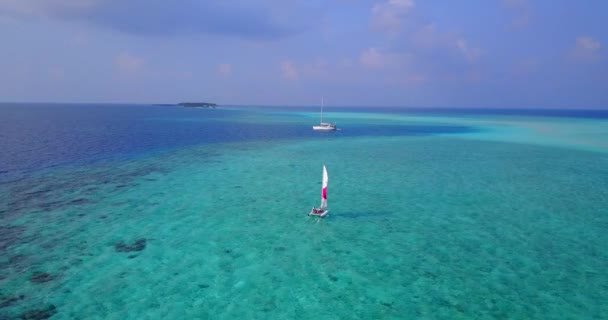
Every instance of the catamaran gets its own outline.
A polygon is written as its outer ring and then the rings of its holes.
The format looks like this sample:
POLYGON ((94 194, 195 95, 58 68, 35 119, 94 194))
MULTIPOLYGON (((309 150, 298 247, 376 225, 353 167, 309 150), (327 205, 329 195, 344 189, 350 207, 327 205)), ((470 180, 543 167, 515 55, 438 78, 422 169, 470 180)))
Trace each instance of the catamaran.
POLYGON ((320 123, 319 125, 315 125, 313 126, 313 130, 327 131, 331 131, 336 130, 336 124, 332 123, 324 123, 323 120, 323 112, 324 102, 322 97, 321 106, 321 112, 320 123))
POLYGON ((327 194, 328 176, 326 167, 323 164, 322 192, 321 190, 321 203, 319 207, 313 207, 311 211, 308 215, 312 215, 316 216, 323 217, 327 214, 329 210, 327 208, 327 194))

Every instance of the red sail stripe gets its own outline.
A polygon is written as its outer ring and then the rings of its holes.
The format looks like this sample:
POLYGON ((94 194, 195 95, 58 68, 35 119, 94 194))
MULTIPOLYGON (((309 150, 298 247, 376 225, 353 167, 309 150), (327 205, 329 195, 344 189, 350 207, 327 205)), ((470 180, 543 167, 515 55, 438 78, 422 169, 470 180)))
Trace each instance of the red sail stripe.
POLYGON ((322 197, 323 199, 327 199, 327 193, 326 195, 327 191, 327 188, 323 188, 322 191, 322 197))

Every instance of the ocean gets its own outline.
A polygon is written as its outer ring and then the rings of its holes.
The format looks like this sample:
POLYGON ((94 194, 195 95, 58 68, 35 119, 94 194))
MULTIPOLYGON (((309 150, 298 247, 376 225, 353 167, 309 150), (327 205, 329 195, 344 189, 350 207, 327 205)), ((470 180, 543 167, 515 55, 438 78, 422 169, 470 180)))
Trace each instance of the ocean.
POLYGON ((234 106, 206 109, 151 105, 56 104, 0 104, 0 319, 502 319, 608 319, 608 268, 608 111, 570 110, 363 108, 325 108, 324 119, 338 124, 339 132, 316 132, 310 127, 319 121, 319 108, 234 106), (312 207, 320 203, 322 165, 327 165, 329 215, 322 219, 306 216, 312 207))

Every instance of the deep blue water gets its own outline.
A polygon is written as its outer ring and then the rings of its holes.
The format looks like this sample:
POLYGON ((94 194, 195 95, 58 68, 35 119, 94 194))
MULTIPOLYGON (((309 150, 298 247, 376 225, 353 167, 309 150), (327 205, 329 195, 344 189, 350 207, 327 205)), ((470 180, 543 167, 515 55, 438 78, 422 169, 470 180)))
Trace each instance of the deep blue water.
MULTIPOLYGON (((276 118, 280 120, 271 123, 265 122, 248 121, 268 111, 278 111, 317 112, 317 107, 269 107, 202 109, 148 105, 89 104, 0 104, 0 179, 9 178, 15 174, 62 165, 138 156, 142 154, 199 144, 280 139, 316 139, 334 136, 376 136, 429 135, 439 133, 463 133, 478 130, 472 127, 444 125, 394 125, 372 126, 354 123, 348 125, 348 130, 320 134, 310 130, 311 119, 305 117, 295 118, 297 114, 282 113, 276 118)), ((450 115, 513 115, 592 118, 608 118, 608 110, 550 110, 399 108, 332 108, 331 112, 365 112, 403 114, 450 115)))
MULTIPOLYGON (((298 122, 257 123, 245 120, 253 118, 261 112, 255 110, 215 109, 195 109, 179 107, 140 105, 17 104, 1 104, 0 109, 0 147, 2 154, 0 161, 0 175, 7 177, 19 172, 42 169, 61 165, 103 160, 118 157, 133 157, 141 154, 198 144, 261 140, 328 137, 327 133, 321 135, 310 130, 311 120, 304 117, 298 122)), ((394 126, 372 127, 354 124, 349 130, 333 133, 342 136, 380 135, 392 136, 399 135, 426 135, 436 133, 456 133, 469 131, 473 128, 457 126, 394 126)), ((304 110, 316 111, 315 107, 304 110)))

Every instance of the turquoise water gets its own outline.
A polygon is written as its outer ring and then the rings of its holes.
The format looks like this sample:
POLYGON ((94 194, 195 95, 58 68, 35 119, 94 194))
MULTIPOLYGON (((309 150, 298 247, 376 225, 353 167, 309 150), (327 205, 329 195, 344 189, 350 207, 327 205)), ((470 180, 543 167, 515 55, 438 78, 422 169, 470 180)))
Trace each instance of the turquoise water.
MULTIPOLYGON (((284 123, 287 129, 305 132, 284 138, 269 135, 259 139, 237 139, 185 145, 99 161, 75 162, 17 174, 0 184, 0 212, 2 216, 0 272, 0 319, 18 317, 38 311, 54 319, 462 319, 608 319, 608 250, 608 172, 607 119, 571 119, 528 116, 413 115, 364 112, 327 112, 343 130, 334 134, 308 132, 316 112, 257 109, 252 113, 212 120, 224 125, 284 123), (328 165, 330 215, 322 220, 305 215, 320 199, 321 164, 328 165), (401 131, 390 131, 386 127, 399 127, 401 131)), ((164 117, 163 123, 188 122, 183 117, 164 117)))

